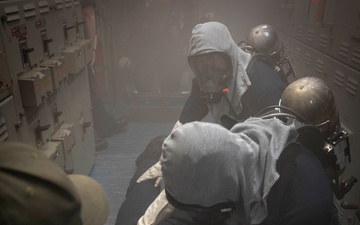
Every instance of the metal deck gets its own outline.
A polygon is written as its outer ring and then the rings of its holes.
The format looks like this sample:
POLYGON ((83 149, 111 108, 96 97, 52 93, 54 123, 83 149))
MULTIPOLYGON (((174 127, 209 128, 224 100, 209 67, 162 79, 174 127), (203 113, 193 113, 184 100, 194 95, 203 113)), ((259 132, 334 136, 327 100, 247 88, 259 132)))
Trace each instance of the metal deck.
MULTIPOLYGON (((161 95, 135 95, 130 97, 130 106, 128 112, 131 123, 125 128, 123 132, 108 138, 107 139, 109 145, 107 149, 101 151, 97 151, 95 163, 91 172, 90 176, 99 182, 103 186, 109 201, 109 216, 106 225, 115 225, 117 213, 125 197, 127 188, 136 168, 135 164, 135 160, 138 156, 145 148, 149 141, 160 135, 169 134, 175 123, 178 119, 183 105, 188 95, 165 96, 161 95)), ((107 109, 114 114, 119 114, 123 109, 116 108, 116 106, 107 104, 107 109)))

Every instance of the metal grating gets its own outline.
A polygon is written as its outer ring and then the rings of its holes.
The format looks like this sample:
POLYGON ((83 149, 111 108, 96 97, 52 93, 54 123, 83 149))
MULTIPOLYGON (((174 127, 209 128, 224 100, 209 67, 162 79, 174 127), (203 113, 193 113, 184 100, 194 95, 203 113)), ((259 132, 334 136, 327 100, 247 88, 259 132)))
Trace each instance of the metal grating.
POLYGON ((312 57, 310 53, 305 53, 304 58, 304 62, 306 65, 310 65, 312 60, 312 57))
POLYGON ((355 79, 351 77, 347 80, 347 81, 345 90, 351 94, 351 95, 356 96, 358 89, 358 81, 355 79))
POLYGON ((6 140, 7 140, 8 136, 9 136, 8 134, 6 125, 4 117, 1 116, 0 119, 0 142, 2 142, 6 140))
POLYGON ((310 29, 309 29, 307 33, 307 37, 306 40, 310 42, 314 42, 314 30, 310 29))
POLYGON ((340 72, 342 71, 336 70, 335 73, 334 79, 334 83, 341 87, 342 87, 344 83, 345 77, 344 73, 340 72))
POLYGON ((51 10, 50 9, 49 5, 47 1, 40 1, 39 4, 39 13, 42 14, 47 13, 51 10))
POLYGON ((349 43, 345 42, 341 42, 340 45, 340 46, 338 54, 343 57, 347 58, 349 57, 350 47, 349 43))
POLYGON ((297 47, 295 47, 294 52, 294 57, 296 60, 300 60, 302 54, 301 53, 301 49, 297 47))
POLYGON ((324 61, 323 61, 319 59, 317 60, 316 61, 316 70, 319 74, 323 75, 321 74, 324 74, 324 61))
POLYGON ((5 16, 1 18, 7 23, 15 21, 20 20, 19 9, 17 6, 9 6, 4 9, 5 15, 5 16))
POLYGON ((59 10, 64 8, 63 1, 64 0, 55 0, 55 7, 58 11, 59 10))
POLYGON ((353 54, 351 60, 355 63, 359 64, 360 66, 360 49, 358 48, 353 50, 353 54))
POLYGON ((304 27, 302 26, 298 26, 296 32, 296 37, 298 38, 302 38, 303 36, 304 31, 304 27))
POLYGON ((321 34, 319 40, 319 46, 323 48, 328 48, 329 40, 330 39, 329 36, 325 34, 321 34))
POLYGON ((72 0, 65 0, 65 7, 68 8, 73 6, 73 2, 70 1, 72 0))
POLYGON ((32 3, 28 3, 30 4, 26 4, 23 6, 24 14, 25 18, 29 18, 34 17, 36 16, 35 5, 32 3))

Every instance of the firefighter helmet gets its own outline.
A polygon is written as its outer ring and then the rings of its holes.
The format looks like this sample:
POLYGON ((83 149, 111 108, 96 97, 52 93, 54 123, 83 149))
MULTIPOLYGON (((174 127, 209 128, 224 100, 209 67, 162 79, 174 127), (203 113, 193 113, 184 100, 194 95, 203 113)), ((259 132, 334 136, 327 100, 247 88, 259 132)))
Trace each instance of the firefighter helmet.
POLYGON ((328 131, 333 132, 339 128, 339 115, 335 100, 333 93, 323 80, 315 77, 305 77, 297 80, 288 85, 282 94, 280 104, 285 107, 289 108, 302 116, 307 122, 316 126, 323 131, 328 131))
POLYGON ((254 53, 260 53, 265 54, 271 56, 275 56, 279 58, 280 58, 283 50, 283 45, 278 36, 278 34, 276 30, 270 25, 266 24, 262 24, 256 26, 251 29, 247 36, 246 41, 253 49, 254 53))

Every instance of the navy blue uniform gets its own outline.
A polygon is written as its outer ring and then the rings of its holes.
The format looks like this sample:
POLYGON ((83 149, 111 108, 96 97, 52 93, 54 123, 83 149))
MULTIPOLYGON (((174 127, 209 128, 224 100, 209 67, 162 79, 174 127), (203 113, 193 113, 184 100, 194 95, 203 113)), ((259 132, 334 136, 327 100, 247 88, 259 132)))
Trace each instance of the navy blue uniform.
MULTIPOLYGON (((256 60, 248 74, 251 82, 251 86, 246 91, 242 97, 243 110, 242 111, 239 119, 244 120, 254 115, 267 106, 276 105, 278 104, 282 93, 286 87, 286 85, 272 67, 260 60, 256 60)), ((181 114, 179 121, 183 124, 195 121, 201 121, 206 116, 209 111, 207 105, 200 100, 201 93, 198 85, 196 79, 193 79, 191 92, 189 97, 186 102, 181 114)))

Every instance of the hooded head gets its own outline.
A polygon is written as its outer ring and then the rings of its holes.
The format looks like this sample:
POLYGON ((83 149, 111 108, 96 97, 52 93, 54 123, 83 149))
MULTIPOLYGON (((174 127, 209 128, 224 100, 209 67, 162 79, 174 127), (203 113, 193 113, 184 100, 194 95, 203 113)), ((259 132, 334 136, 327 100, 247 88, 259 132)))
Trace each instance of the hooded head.
POLYGON ((232 38, 228 29, 225 25, 218 22, 208 22, 203 24, 199 24, 193 29, 189 44, 188 60, 191 68, 199 84, 203 97, 207 102, 215 120, 219 121, 221 115, 229 112, 229 107, 222 97, 225 93, 228 97, 237 114, 241 112, 241 104, 240 100, 247 87, 251 84, 245 70, 250 59, 250 54, 246 53, 239 48, 232 38))
POLYGON ((273 119, 269 120, 251 119, 242 124, 236 125, 231 132, 219 125, 211 123, 195 122, 186 124, 172 132, 170 136, 165 139, 163 146, 163 152, 161 160, 164 182, 169 202, 180 208, 190 211, 194 217, 209 223, 222 216, 214 217, 214 215, 225 215, 218 212, 232 210, 232 203, 236 212, 231 218, 243 224, 260 222, 267 216, 266 197, 271 187, 278 178, 275 166, 280 153, 288 141, 295 138, 295 134, 290 127, 283 125, 280 121, 273 119), (204 212, 209 212, 208 216, 204 216, 204 212), (206 217, 211 221, 205 221, 206 217))

